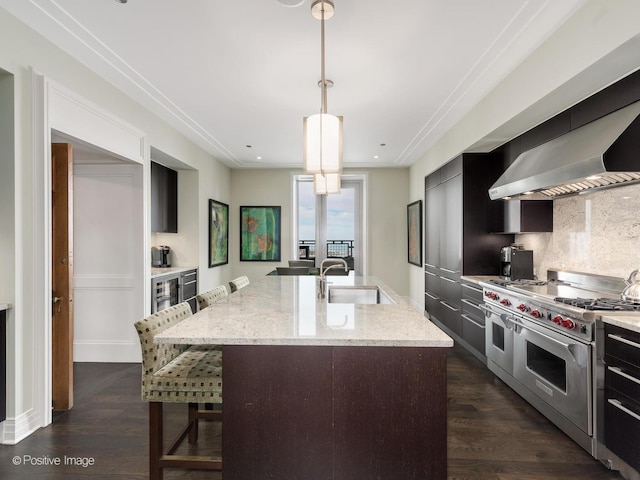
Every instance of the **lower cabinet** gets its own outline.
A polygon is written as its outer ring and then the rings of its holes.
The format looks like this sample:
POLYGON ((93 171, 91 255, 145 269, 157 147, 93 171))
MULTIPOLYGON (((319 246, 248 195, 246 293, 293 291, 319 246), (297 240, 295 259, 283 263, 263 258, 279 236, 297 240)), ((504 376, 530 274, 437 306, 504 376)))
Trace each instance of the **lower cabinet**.
POLYGON ((446 276, 435 275, 432 267, 426 266, 425 271, 425 309, 430 320, 440 327, 481 361, 486 364, 485 347, 485 317, 482 308, 483 300, 481 287, 475 283, 464 280, 456 281, 446 276))
POLYGON ((640 333, 615 326, 605 324, 605 400, 604 437, 606 447, 635 470, 640 471, 640 333))
POLYGON ((151 281, 151 313, 155 313, 176 304, 184 302, 188 302, 193 312, 197 312, 197 304, 196 297, 198 289, 197 286, 198 276, 197 268, 183 271, 170 273, 153 277, 151 281))
POLYGON ((481 307, 483 303, 482 288, 474 283, 462 281, 462 311, 461 315, 462 331, 462 337, 472 349, 472 353, 484 361, 485 357, 485 317, 484 312, 481 307))
POLYGON ((197 291, 197 269, 193 269, 182 273, 180 276, 179 286, 180 292, 181 302, 188 302, 193 312, 197 312, 197 303, 196 299, 197 291))

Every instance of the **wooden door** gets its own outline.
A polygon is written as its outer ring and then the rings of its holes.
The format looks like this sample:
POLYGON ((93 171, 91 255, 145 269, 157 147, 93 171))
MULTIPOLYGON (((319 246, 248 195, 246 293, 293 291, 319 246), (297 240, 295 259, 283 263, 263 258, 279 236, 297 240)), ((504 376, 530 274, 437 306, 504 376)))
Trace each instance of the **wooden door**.
POLYGON ((53 301, 52 312, 52 400, 54 409, 70 409, 73 405, 73 150, 71 144, 56 143, 52 145, 52 297, 53 301))

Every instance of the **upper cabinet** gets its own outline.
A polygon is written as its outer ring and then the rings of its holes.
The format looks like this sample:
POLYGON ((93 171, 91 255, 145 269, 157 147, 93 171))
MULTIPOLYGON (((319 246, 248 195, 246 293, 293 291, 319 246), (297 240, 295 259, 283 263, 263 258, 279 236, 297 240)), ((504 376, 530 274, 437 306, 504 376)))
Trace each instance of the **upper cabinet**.
POLYGON ((151 232, 178 233, 178 172, 163 166, 155 162, 151 162, 151 232))

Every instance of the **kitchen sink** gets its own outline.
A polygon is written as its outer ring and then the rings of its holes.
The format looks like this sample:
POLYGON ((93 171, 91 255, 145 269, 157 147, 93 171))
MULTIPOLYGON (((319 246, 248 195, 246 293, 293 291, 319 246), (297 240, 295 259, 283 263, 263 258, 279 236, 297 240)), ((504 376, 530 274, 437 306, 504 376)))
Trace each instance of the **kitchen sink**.
POLYGON ((363 304, 395 304, 395 302, 382 290, 377 286, 329 286, 328 291, 328 303, 340 303, 363 304))

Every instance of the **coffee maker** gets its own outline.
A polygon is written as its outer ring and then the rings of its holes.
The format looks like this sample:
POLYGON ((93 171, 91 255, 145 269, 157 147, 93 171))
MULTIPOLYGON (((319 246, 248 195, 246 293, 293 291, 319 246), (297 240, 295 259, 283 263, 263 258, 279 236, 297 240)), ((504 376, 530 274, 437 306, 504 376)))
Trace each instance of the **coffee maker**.
POLYGON ((171 267, 170 256, 171 250, 169 246, 153 246, 152 249, 152 267, 163 268, 171 267))
POLYGON ((526 279, 534 279, 533 268, 533 250, 525 250, 521 244, 513 244, 509 246, 502 247, 501 252, 501 261, 500 274, 503 278, 511 280, 526 279))

